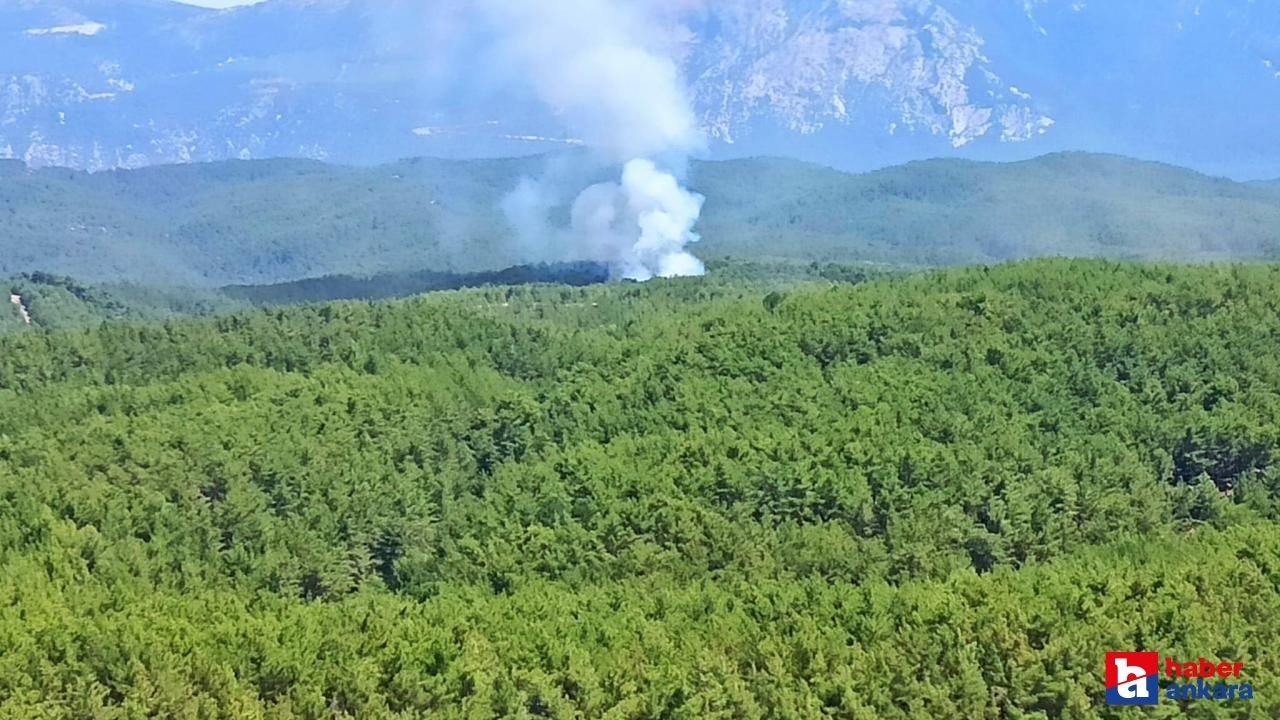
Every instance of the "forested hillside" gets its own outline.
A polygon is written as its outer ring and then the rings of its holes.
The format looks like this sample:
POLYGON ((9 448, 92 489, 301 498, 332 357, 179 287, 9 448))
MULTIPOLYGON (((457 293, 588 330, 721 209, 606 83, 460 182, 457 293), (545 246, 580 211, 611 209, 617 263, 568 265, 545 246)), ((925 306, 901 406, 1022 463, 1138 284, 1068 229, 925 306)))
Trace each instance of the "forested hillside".
POLYGON ((1103 652, 1135 649, 1242 661, 1256 692, 1253 702, 1162 703, 1149 717, 1270 718, 1280 716, 1280 532, 1280 267, 1154 266, 1059 260, 938 272, 862 283, 801 282, 784 293, 710 278, 636 284, 472 289, 405 300, 259 309, 210 318, 0 336, 0 716, 20 718, 243 717, 286 718, 1131 718, 1103 704, 1103 652))
POLYGON ((0 272, 48 271, 96 281, 128 280, 175 285, 261 284, 332 274, 365 274, 423 268, 444 271, 494 270, 541 258, 521 258, 495 230, 502 230, 499 200, 521 174, 536 167, 533 160, 451 162, 422 160, 369 169, 346 168, 307 161, 268 160, 170 166, 143 170, 87 174, 61 169, 23 170, 21 163, 0 161, 0 217, 7 217, 0 239, 0 272))
POLYGON ((1099 257, 1194 261, 1280 258, 1280 185, 1257 187, 1202 175, 1177 167, 1113 156, 1066 152, 1019 163, 979 163, 954 160, 922 161, 853 177, 783 160, 730 162, 699 166, 695 177, 703 186, 715 188, 707 217, 706 251, 749 255, 772 254, 831 260, 852 258, 933 265, 964 264, 1043 256, 1099 257), (751 177, 750 184, 733 179, 751 177))
POLYGON ((209 289, 148 286, 126 283, 87 284, 71 278, 36 272, 0 279, 0 293, 11 300, 0 314, 0 334, 21 330, 51 330, 89 326, 105 321, 133 321, 207 315, 233 310, 246 304, 228 294, 209 289))
POLYGON ((232 299, 268 306, 339 300, 374 300, 406 297, 427 292, 496 285, 523 285, 539 283, 554 283, 577 287, 609 281, 609 267, 595 263, 575 263, 525 265, 494 272, 446 273, 427 271, 384 273, 368 277, 355 277, 348 275, 329 276, 279 284, 232 286, 219 289, 221 294, 232 299))
MULTIPOLYGON (((219 315, 250 307, 274 307, 342 300, 377 300, 408 297, 429 292, 467 288, 551 284, 579 287, 609 281, 608 268, 600 264, 580 262, 515 266, 494 272, 450 273, 426 271, 383 273, 370 276, 334 275, 286 283, 205 288, 124 283, 83 283, 75 279, 43 273, 29 273, 0 280, 0 288, 8 288, 10 303, 0 314, 0 333, 82 327, 104 323, 219 315)), ((723 258, 708 261, 711 287, 724 285, 768 291, 808 282, 857 282, 907 271, 875 264, 804 263, 784 260, 746 261, 723 258)))
MULTIPOLYGON (((0 333, 22 330, 61 329, 93 325, 105 321, 130 321, 215 315, 255 306, 268 307, 339 300, 367 300, 400 298, 434 291, 486 286, 554 283, 576 286, 607 282, 608 268, 591 262, 518 266, 494 272, 446 273, 427 271, 376 274, 371 276, 333 275, 280 284, 230 286, 219 288, 206 288, 125 283, 83 283, 76 279, 37 272, 0 279, 0 285, 8 290, 11 308, 0 314, 0 333)), ((726 270, 727 278, 757 277, 765 281, 775 275, 750 263, 722 262, 715 265, 726 270)), ((768 263, 789 277, 819 277, 818 272, 784 263, 768 263)), ((840 266, 840 273, 857 272, 859 268, 840 266)))
MULTIPOLYGON (((598 259, 565 256, 563 248, 531 246, 515 241, 500 210, 504 196, 525 176, 541 176, 549 162, 545 158, 476 161, 413 160, 372 168, 349 168, 312 162, 275 160, 162 167, 88 175, 60 169, 26 170, 20 163, 0 161, 0 274, 45 271, 92 281, 128 281, 174 285, 272 284, 328 275, 365 275, 424 270, 454 273, 492 271, 520 264, 598 259)), ((857 176, 787 160, 762 159, 691 164, 689 183, 708 198, 699 228, 704 240, 696 249, 703 257, 772 257, 839 262, 870 261, 914 265, 960 264, 1052 255, 1199 261, 1280 258, 1280 188, 1212 178, 1176 167, 1109 156, 1063 153, 1013 165, 931 160, 857 176)), ((611 174, 597 168, 570 185, 577 189, 611 174)))

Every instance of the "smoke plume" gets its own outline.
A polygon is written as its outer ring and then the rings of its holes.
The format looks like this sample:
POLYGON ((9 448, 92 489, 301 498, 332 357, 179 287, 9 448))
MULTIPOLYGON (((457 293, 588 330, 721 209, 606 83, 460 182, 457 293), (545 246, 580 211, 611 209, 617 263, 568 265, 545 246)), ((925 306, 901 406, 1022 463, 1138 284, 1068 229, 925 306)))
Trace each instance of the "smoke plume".
POLYGON ((542 179, 527 179, 507 197, 503 208, 511 225, 527 244, 565 243, 583 259, 607 262, 616 276, 637 280, 704 273, 703 265, 685 248, 699 238, 693 231, 705 199, 683 188, 669 168, 682 166, 688 155, 702 148, 703 138, 675 61, 661 51, 661 36, 648 12, 653 6, 626 0, 578 0, 570 2, 539 0, 477 0, 481 13, 493 29, 506 66, 520 77, 604 163, 624 166, 620 180, 589 186, 572 203, 569 228, 552 228, 549 218, 564 180, 563 173, 552 167, 542 179))

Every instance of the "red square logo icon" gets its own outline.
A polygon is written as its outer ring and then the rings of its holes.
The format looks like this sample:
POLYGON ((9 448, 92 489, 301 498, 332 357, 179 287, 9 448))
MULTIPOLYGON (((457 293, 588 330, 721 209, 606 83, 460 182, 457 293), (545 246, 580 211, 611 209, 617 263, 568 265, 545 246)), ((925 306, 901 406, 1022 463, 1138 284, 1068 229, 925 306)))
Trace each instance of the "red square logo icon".
POLYGON ((1105 659, 1106 700, 1109 705, 1152 705, 1158 702, 1159 690, 1158 686, 1159 654, 1155 652, 1107 652, 1105 659))

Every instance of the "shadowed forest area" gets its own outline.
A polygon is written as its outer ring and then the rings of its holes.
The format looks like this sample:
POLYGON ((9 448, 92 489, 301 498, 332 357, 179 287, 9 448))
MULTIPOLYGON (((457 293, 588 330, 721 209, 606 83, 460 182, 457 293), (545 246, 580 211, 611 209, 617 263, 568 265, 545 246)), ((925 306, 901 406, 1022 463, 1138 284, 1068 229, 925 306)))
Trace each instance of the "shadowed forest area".
POLYGON ((652 283, 478 288, 391 301, 322 303, 11 333, 0 336, 0 716, 27 718, 135 717, 1130 718, 1102 701, 1104 652, 1141 649, 1242 661, 1257 698, 1250 703, 1161 703, 1151 718, 1271 718, 1280 714, 1274 647, 1280 646, 1280 357, 1280 267, 1178 266, 1049 260, 886 277, 819 265, 773 287, 744 279, 760 267, 652 283))
MULTIPOLYGON (((582 262, 523 265, 490 272, 452 273, 425 271, 382 273, 370 276, 335 275, 284 283, 201 288, 125 283, 87 283, 67 277, 35 271, 0 280, 0 287, 8 286, 11 307, 0 310, 0 332, 85 327, 103 322, 136 321, 219 315, 254 307, 273 307, 341 300, 378 300, 408 297, 422 293, 469 288, 544 285, 578 287, 609 282, 609 270, 603 264, 582 262)), ((785 289, 799 283, 822 282, 852 283, 909 272, 902 268, 873 264, 849 264, 766 260, 756 261, 721 258, 708 261, 712 285, 767 291, 785 289)))

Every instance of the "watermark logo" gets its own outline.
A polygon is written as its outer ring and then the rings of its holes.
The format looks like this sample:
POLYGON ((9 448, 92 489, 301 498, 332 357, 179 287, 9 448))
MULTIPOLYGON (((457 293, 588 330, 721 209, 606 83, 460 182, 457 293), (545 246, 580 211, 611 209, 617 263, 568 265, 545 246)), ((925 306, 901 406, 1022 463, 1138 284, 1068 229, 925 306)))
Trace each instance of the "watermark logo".
POLYGON ((1244 662, 1212 662, 1202 657, 1195 661, 1179 662, 1167 656, 1163 659, 1165 675, 1172 681, 1165 689, 1166 697, 1171 700, 1250 700, 1254 697, 1252 685, 1242 679, 1244 662))
POLYGON ((1171 701, 1212 700, 1253 700, 1253 685, 1243 679, 1244 662, 1211 661, 1201 657, 1194 661, 1180 662, 1169 656, 1165 656, 1162 663, 1158 652, 1108 652, 1105 658, 1106 703, 1110 705, 1155 705, 1163 698, 1171 701), (1167 681, 1162 694, 1158 683, 1162 669, 1167 681))
POLYGON ((1107 703, 1111 705, 1149 705, 1158 703, 1159 693, 1158 683, 1159 661, 1159 654, 1155 652, 1108 652, 1106 656, 1106 693, 1107 703))

